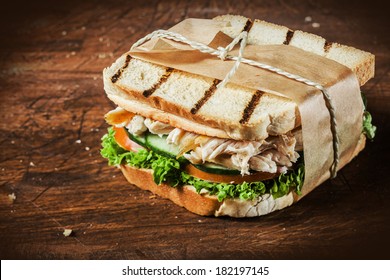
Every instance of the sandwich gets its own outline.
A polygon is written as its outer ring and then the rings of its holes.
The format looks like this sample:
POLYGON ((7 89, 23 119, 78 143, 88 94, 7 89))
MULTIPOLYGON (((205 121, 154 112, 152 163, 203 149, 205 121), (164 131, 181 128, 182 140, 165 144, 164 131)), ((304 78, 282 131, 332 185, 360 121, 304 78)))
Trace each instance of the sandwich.
MULTIPOLYGON (((118 107, 105 115, 106 122, 111 126, 103 137, 101 155, 108 159, 108 164, 117 166, 131 184, 168 199, 194 213, 206 216, 252 217, 264 215, 291 205, 307 192, 302 190, 305 180, 305 144, 302 129, 303 117, 296 102, 290 98, 232 82, 220 87, 221 79, 183 70, 134 57, 131 53, 125 53, 103 72, 104 87, 108 97, 118 107)), ((361 87, 374 75, 374 56, 367 52, 328 41, 321 37, 301 31, 294 31, 286 27, 258 20, 253 21, 241 16, 226 15, 217 17, 212 20, 227 37, 236 38, 243 31, 247 31, 247 45, 263 46, 270 45, 288 45, 335 62, 350 70, 361 87)), ((365 109, 361 114, 361 132, 355 148, 344 165, 364 148, 366 138, 373 139, 376 129, 371 123, 371 116, 365 109)))

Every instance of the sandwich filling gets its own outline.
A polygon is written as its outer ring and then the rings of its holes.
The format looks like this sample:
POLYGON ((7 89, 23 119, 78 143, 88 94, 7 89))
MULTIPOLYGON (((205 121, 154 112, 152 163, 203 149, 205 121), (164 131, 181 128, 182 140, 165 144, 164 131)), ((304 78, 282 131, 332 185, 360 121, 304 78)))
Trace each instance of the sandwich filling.
POLYGON ((107 122, 113 126, 102 139, 102 156, 108 159, 110 165, 127 164, 134 167, 153 170, 153 179, 157 185, 164 183, 176 187, 183 185, 192 185, 198 193, 206 193, 217 196, 219 201, 228 198, 253 199, 266 193, 272 194, 275 198, 283 196, 294 190, 299 194, 303 183, 304 169, 302 161, 296 149, 302 146, 297 135, 291 132, 285 135, 272 137, 259 141, 255 141, 224 139, 200 135, 134 114, 120 108, 116 108, 105 116, 107 122))
POLYGON ((299 142, 300 137, 296 137, 292 132, 277 136, 271 136, 266 139, 257 141, 225 139, 201 135, 183 130, 161 122, 152 120, 139 115, 134 115, 119 107, 111 111, 105 116, 108 123, 116 127, 124 127, 132 135, 137 136, 141 136, 147 133, 157 135, 166 141, 167 144, 174 145, 178 150, 177 158, 183 157, 188 160, 191 164, 198 165, 209 163, 214 163, 225 167, 229 169, 240 171, 240 175, 249 175, 254 172, 265 172, 273 174, 279 174, 287 172, 297 161, 299 157, 297 150, 301 151, 303 144, 299 142))

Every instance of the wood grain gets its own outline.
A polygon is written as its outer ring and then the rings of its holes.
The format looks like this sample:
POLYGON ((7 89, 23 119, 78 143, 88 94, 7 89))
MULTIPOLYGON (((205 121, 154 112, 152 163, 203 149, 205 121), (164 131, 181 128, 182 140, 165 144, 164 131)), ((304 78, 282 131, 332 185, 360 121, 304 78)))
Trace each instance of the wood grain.
POLYGON ((141 1, 137 0, 132 2, 103 3, 96 1, 68 1, 61 4, 48 1, 10 4, 1 20, 0 72, 0 258, 5 259, 263 259, 341 258, 374 259, 390 257, 390 216, 389 153, 387 137, 390 132, 388 120, 390 107, 389 36, 388 12, 375 2, 351 5, 340 1, 141 1), (294 206, 267 216, 253 219, 207 218, 194 215, 164 199, 151 197, 149 193, 128 185, 118 169, 109 167, 99 154, 100 140, 107 127, 103 119, 104 113, 114 107, 104 95, 101 74, 103 68, 108 66, 140 37, 158 28, 166 28, 188 17, 210 18, 225 13, 241 14, 253 18, 259 18, 306 31, 318 33, 327 39, 367 50, 376 55, 376 77, 362 88, 368 97, 370 111, 378 128, 377 138, 333 180, 326 182, 311 194, 294 206), (303 20, 309 15, 321 25, 317 29, 303 20), (64 237, 62 233, 65 228, 73 229, 72 236, 64 237), (7 195, 16 194, 16 200, 12 202, 7 195))

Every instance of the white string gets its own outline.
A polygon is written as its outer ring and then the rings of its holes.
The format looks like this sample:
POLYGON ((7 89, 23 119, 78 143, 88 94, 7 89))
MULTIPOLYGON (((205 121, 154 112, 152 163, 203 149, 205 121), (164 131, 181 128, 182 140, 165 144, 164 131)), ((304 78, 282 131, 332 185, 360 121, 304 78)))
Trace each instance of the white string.
POLYGON ((234 65, 217 87, 219 88, 224 87, 235 73, 241 63, 247 64, 256 67, 267 70, 286 77, 319 89, 322 93, 328 110, 330 115, 331 130, 333 139, 333 145, 334 159, 330 171, 332 179, 337 176, 337 168, 339 161, 339 138, 337 132, 337 124, 335 116, 335 110, 331 98, 326 89, 320 84, 295 74, 290 73, 279 68, 275 67, 252 60, 243 57, 244 50, 247 43, 247 37, 248 33, 245 31, 241 32, 226 48, 220 47, 216 49, 210 47, 204 44, 194 41, 192 41, 177 33, 164 30, 157 30, 142 38, 132 45, 131 50, 154 38, 166 38, 178 42, 184 43, 201 52, 210 54, 218 57, 222 60, 227 60, 225 59, 236 61, 234 65), (230 52, 239 41, 240 45, 238 56, 229 55, 228 52, 230 52))
POLYGON ((219 49, 221 51, 221 55, 219 57, 223 60, 225 60, 227 56, 227 53, 241 40, 238 56, 234 65, 225 77, 217 86, 217 88, 221 88, 225 86, 237 70, 242 60, 245 47, 247 43, 247 34, 249 34, 245 31, 243 31, 240 35, 235 38, 226 48, 218 47, 218 51, 219 49))

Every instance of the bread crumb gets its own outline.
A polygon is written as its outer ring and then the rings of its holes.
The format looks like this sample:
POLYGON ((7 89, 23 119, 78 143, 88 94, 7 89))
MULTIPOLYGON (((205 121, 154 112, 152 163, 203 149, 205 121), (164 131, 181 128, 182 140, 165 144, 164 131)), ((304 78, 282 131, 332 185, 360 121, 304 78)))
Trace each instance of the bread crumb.
POLYGON ((29 165, 33 167, 36 165, 32 162, 30 162, 29 165))
POLYGON ((63 30, 61 34, 64 36, 68 35, 67 34, 67 31, 64 30, 64 32, 63 30))
POLYGON ((93 80, 97 80, 97 79, 96 75, 94 78, 93 76, 93 80))
POLYGON ((75 143, 80 144, 81 142, 81 140, 79 139, 75 141, 75 143))
POLYGON ((312 17, 310 16, 306 16, 304 20, 306 22, 311 22, 312 21, 312 17))
POLYGON ((64 236, 67 237, 71 235, 73 231, 71 230, 73 229, 65 229, 63 233, 64 236))
POLYGON ((73 51, 71 53, 72 56, 76 55, 76 53, 77 52, 73 51))
POLYGON ((151 195, 150 194, 149 199, 153 199, 156 198, 156 195, 151 195))
POLYGON ((99 42, 103 42, 104 40, 103 36, 102 38, 101 36, 99 39, 99 42))
POLYGON ((91 149, 89 147, 85 147, 85 150, 88 151, 91 149))
POLYGON ((11 144, 15 144, 15 141, 13 140, 12 139, 11 144))
POLYGON ((102 59, 106 58, 106 54, 104 53, 100 53, 99 55, 98 53, 98 58, 102 59))
POLYGON ((83 30, 86 30, 86 28, 87 27, 83 26, 82 25, 81 30, 85 31, 83 30))
POLYGON ((8 197, 9 201, 13 203, 16 199, 16 195, 13 193, 9 194, 8 193, 8 197))
POLYGON ((198 222, 201 223, 203 221, 199 219, 198 222))
POLYGON ((320 26, 320 24, 316 22, 314 22, 313 24, 312 22, 312 27, 315 28, 319 28, 320 26))

